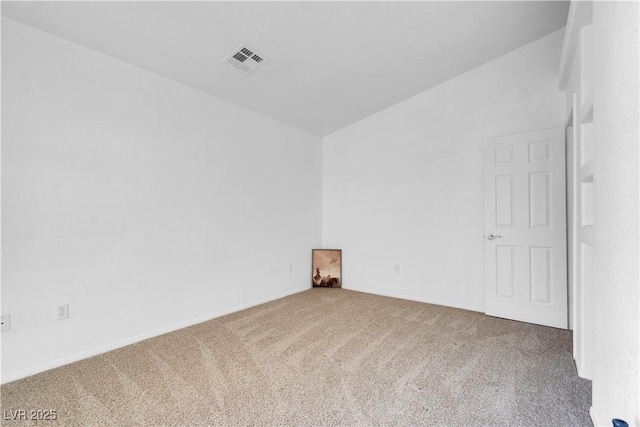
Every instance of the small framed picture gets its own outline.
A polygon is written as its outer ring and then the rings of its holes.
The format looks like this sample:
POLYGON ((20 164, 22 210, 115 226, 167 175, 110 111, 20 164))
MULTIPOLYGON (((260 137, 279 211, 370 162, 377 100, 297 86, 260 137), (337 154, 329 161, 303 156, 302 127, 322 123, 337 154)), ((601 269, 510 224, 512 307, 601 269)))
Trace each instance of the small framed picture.
POLYGON ((313 287, 324 287, 341 288, 342 283, 341 264, 342 262, 341 249, 312 249, 312 283, 313 287))

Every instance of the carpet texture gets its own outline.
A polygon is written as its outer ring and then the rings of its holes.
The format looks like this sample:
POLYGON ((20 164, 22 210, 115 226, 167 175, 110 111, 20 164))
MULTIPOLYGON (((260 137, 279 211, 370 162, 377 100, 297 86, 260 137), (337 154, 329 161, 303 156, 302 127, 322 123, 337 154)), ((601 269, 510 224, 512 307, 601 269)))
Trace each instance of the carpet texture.
POLYGON ((338 289, 313 289, 171 333, 1 386, 3 425, 29 426, 35 422, 6 420, 8 411, 57 410, 57 421, 39 421, 36 425, 118 425, 430 425, 589 426, 591 383, 577 377, 572 357, 571 332, 485 316, 480 313, 338 289))

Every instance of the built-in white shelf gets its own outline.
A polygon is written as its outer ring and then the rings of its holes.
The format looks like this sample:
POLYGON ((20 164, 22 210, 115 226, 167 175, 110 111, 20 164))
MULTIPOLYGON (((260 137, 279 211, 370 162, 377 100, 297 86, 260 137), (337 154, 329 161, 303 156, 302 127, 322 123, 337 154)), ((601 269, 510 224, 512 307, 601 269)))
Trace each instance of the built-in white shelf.
POLYGON ((581 168, 580 173, 581 182, 584 183, 593 183, 593 175, 594 177, 593 168, 593 163, 592 159, 589 159, 583 164, 581 168))
POLYGON ((580 108, 581 116, 581 123, 587 124, 593 122, 593 98, 591 90, 587 91, 580 108))
POLYGON ((580 158, 581 164, 585 164, 587 161, 593 157, 593 123, 585 123, 581 125, 581 135, 580 158))
POLYGON ((585 225, 581 227, 581 231, 580 235, 581 237, 581 241, 591 246, 594 246, 594 226, 592 225, 585 225))

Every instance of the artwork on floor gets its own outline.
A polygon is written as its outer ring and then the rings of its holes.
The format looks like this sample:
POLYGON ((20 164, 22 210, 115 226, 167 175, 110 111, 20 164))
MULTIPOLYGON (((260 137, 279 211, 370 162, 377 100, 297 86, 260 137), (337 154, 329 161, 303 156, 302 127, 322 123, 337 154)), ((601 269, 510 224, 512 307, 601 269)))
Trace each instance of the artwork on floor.
POLYGON ((313 287, 326 287, 341 288, 341 266, 342 258, 340 249, 312 249, 312 281, 313 287))

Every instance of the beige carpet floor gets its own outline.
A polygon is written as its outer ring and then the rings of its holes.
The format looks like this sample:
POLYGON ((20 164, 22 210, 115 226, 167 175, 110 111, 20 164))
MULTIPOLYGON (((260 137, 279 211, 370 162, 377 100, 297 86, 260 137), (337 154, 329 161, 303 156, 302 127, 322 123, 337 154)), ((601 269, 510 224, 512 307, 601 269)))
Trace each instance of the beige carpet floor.
MULTIPOLYGON (((39 426, 156 425, 311 425, 582 426, 591 425, 588 414, 591 391, 590 382, 577 377, 571 354, 572 332, 489 317, 479 313, 337 289, 313 289, 1 386, 2 411, 57 410, 57 421, 38 421, 39 426)), ((30 426, 31 422, 3 420, 2 425, 30 426)))

